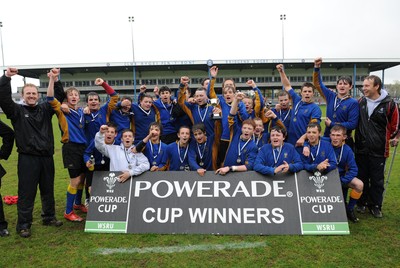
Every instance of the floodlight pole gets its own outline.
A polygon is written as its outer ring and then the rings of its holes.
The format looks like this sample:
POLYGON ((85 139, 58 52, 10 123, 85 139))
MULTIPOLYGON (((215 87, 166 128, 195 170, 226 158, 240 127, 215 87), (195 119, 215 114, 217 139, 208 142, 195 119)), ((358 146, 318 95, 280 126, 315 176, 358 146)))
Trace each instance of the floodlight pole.
POLYGON ((133 26, 134 19, 133 15, 128 17, 131 27, 131 33, 132 51, 132 61, 133 73, 133 77, 134 95, 134 101, 138 100, 137 99, 136 82, 136 65, 135 61, 134 46, 133 26))
POLYGON ((286 19, 286 14, 281 14, 280 17, 280 19, 282 23, 282 63, 284 59, 284 22, 286 19))

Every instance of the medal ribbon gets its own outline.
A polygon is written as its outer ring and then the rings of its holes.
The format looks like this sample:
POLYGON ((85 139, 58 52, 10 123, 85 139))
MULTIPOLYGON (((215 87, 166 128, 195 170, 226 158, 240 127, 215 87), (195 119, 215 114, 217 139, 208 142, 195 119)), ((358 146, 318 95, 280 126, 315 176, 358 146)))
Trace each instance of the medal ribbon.
POLYGON ((314 158, 314 156, 312 152, 311 153, 311 148, 310 150, 310 154, 312 157, 312 158, 314 162, 319 153, 320 147, 320 142, 322 141, 319 141, 316 154, 314 158))

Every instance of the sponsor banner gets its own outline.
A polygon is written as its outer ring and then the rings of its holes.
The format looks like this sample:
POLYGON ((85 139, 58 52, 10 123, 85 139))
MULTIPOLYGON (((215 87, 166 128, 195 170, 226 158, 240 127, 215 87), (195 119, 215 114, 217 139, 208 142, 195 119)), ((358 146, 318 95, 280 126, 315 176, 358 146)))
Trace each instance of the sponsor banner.
POLYGON ((196 172, 147 172, 124 183, 119 183, 116 178, 121 172, 94 172, 92 190, 85 230, 87 232, 187 234, 255 234, 260 235, 275 234, 334 235, 350 234, 344 204, 338 172, 335 170, 326 175, 302 171, 296 174, 282 174, 271 177, 262 175, 255 172, 231 172, 224 176, 216 175, 211 171, 201 178, 196 172))

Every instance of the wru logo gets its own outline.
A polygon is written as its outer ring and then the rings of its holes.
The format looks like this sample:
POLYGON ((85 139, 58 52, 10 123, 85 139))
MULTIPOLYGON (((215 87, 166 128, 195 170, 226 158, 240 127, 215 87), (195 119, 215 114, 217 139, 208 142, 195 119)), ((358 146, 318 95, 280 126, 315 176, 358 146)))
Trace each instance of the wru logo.
POLYGON ((115 183, 117 180, 117 176, 116 178, 115 173, 110 173, 108 177, 104 177, 103 180, 106 181, 106 186, 109 188, 105 191, 108 193, 112 193, 114 192, 113 188, 115 187, 115 183))
POLYGON ((321 173, 318 171, 317 170, 314 174, 314 176, 309 176, 309 180, 313 180, 314 181, 314 185, 319 189, 316 189, 316 193, 317 192, 323 193, 324 191, 325 190, 321 188, 324 186, 324 180, 326 180, 328 179, 327 176, 321 176, 321 173))

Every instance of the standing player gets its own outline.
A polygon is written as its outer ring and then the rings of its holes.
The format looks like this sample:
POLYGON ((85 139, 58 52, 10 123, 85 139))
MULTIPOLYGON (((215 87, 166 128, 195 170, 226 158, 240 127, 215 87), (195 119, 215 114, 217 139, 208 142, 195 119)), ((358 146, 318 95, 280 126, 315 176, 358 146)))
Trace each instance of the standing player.
POLYGON ((337 93, 332 91, 323 84, 322 77, 320 71, 322 62, 322 58, 318 58, 314 60, 313 82, 321 96, 325 99, 327 104, 326 109, 326 117, 325 121, 326 129, 325 127, 324 137, 330 137, 330 129, 335 125, 341 125, 347 129, 346 142, 353 150, 354 148, 354 142, 352 136, 352 131, 356 128, 359 116, 359 108, 357 100, 351 98, 350 91, 352 87, 352 81, 350 77, 341 77, 338 79, 336 87, 337 93))
MULTIPOLYGON (((83 155, 86 148, 86 138, 84 130, 84 125, 85 127, 83 109, 78 106, 80 95, 79 90, 75 88, 70 88, 66 90, 67 105, 70 109, 69 114, 64 114, 61 110, 61 104, 58 100, 54 98, 54 81, 58 74, 49 71, 49 86, 47 92, 47 100, 55 111, 57 115, 62 134, 62 141, 63 145, 62 150, 64 167, 67 168, 70 176, 70 182, 67 189, 66 204, 66 209, 64 214, 64 218, 70 221, 75 221, 79 222, 84 219, 74 213, 74 204, 79 185, 82 185, 85 171, 85 164, 83 161, 83 155)), ((87 212, 86 207, 82 205, 75 208, 83 212, 87 212)))
POLYGON ((321 115, 322 113, 318 105, 313 102, 314 92, 315 88, 313 84, 308 82, 304 83, 301 87, 301 97, 299 97, 297 93, 295 93, 284 71, 284 68, 282 64, 275 66, 280 74, 281 80, 285 90, 289 93, 293 100, 293 108, 290 121, 288 132, 288 142, 296 146, 300 146, 304 144, 303 136, 306 132, 308 124, 314 122, 319 124, 321 120, 321 115))

